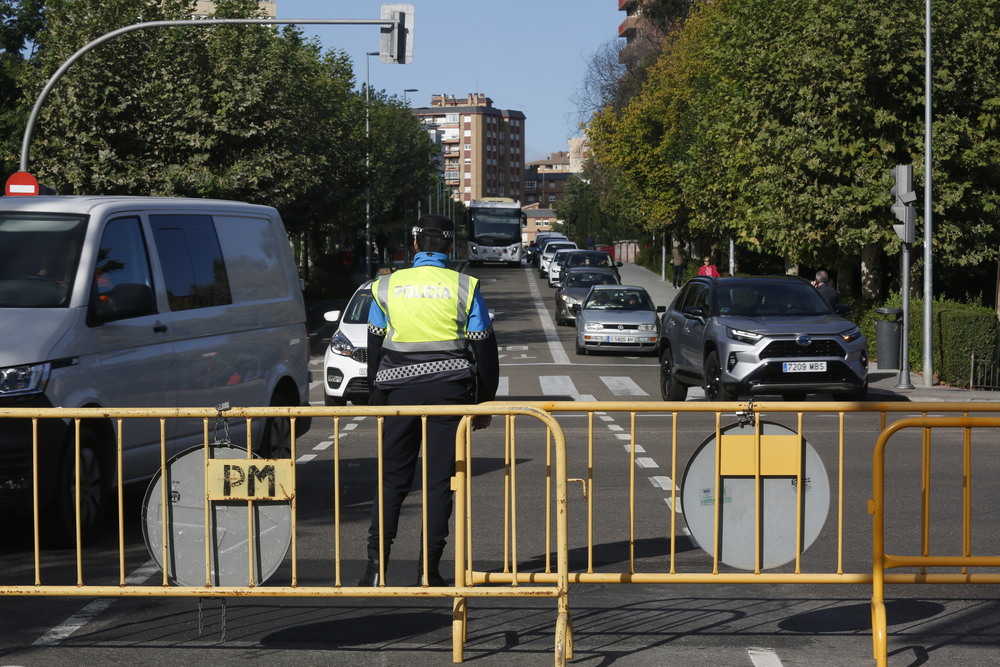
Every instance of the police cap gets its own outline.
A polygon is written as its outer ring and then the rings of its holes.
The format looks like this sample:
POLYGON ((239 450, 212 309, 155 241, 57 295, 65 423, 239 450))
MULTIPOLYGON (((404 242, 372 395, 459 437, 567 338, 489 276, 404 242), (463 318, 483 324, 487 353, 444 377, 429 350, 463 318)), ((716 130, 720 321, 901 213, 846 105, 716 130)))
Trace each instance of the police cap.
POLYGON ((436 237, 448 239, 454 239, 454 223, 446 216, 434 214, 429 214, 421 217, 417 222, 412 231, 414 236, 419 236, 436 237))

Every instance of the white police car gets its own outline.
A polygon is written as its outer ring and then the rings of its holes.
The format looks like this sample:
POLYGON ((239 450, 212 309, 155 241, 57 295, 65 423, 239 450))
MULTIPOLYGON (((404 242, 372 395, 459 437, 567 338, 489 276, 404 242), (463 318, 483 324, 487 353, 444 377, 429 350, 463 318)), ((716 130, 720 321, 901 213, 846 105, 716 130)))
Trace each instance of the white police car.
POLYGON ((326 350, 324 362, 325 372, 324 391, 326 406, 344 406, 348 401, 361 405, 367 404, 370 390, 367 381, 367 334, 369 309, 373 299, 371 288, 373 281, 366 281, 356 291, 343 311, 330 311, 324 314, 325 321, 340 323, 326 350))

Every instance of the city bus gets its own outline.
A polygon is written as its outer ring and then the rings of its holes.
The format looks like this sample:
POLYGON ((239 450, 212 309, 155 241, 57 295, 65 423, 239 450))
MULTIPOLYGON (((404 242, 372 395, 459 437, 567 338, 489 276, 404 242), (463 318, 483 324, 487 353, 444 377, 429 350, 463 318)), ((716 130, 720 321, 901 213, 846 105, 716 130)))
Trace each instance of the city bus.
POLYGON ((473 266, 487 262, 502 262, 512 266, 519 266, 523 258, 522 229, 526 222, 526 216, 522 210, 519 202, 509 198, 486 198, 469 203, 466 215, 468 246, 468 259, 473 266))

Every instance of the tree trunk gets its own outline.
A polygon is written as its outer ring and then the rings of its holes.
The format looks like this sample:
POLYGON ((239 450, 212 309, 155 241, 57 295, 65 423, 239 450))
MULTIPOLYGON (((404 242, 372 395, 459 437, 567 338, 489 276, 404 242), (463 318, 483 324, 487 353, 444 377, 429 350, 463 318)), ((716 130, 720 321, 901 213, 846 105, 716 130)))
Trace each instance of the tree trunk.
POLYGON ((861 255, 861 293, 863 299, 872 301, 880 299, 883 293, 883 287, 878 266, 882 253, 882 246, 871 244, 863 247, 861 255))

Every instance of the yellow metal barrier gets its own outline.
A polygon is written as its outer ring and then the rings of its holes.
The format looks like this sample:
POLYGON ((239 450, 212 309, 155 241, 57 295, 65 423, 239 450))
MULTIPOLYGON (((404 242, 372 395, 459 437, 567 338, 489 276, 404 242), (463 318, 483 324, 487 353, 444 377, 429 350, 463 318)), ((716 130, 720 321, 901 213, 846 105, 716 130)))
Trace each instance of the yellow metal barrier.
MULTIPOLYGON (((453 598, 453 661, 462 662, 467 629, 467 597, 556 598, 557 604, 555 631, 555 665, 563 665, 573 654, 568 602, 567 510, 565 440, 558 422, 548 413, 530 405, 490 406, 443 406, 320 408, 234 408, 223 413, 226 420, 246 420, 248 435, 254 419, 289 418, 293 424, 300 417, 313 418, 313 428, 322 427, 321 419, 331 419, 334 433, 334 581, 329 585, 299 585, 297 497, 295 487, 296 438, 292 436, 290 461, 253 459, 253 444, 247 436, 247 459, 213 459, 210 454, 210 423, 224 416, 215 409, 0 409, 0 420, 30 420, 34 530, 34 581, 33 585, 0 584, 0 596, 31 596, 35 595, 113 597, 428 597, 453 598), (377 419, 378 496, 381 510, 382 428, 386 416, 421 416, 424 428, 423 451, 426 455, 426 420, 433 415, 463 415, 455 438, 456 473, 451 483, 455 494, 455 577, 453 586, 380 586, 372 588, 344 585, 342 580, 340 439, 342 418, 363 416, 377 419), (513 431, 515 417, 529 417, 540 422, 550 437, 555 465, 547 470, 555 508, 557 570, 554 578, 529 584, 489 585, 470 576, 473 544, 471 520, 473 441, 470 417, 477 415, 502 415, 507 431, 503 438, 513 447, 517 437, 513 431), (165 567, 159 585, 138 585, 126 583, 124 517, 123 439, 128 419, 159 419, 160 439, 160 470, 165 480, 168 467, 166 426, 171 419, 200 419, 203 423, 203 443, 205 460, 204 585, 172 585, 165 567), (39 421, 58 418, 70 424, 76 503, 75 585, 49 584, 43 580, 40 513, 38 491, 39 421), (81 424, 99 422, 114 424, 118 520, 118 584, 90 584, 84 577, 84 551, 81 527, 81 424), (211 570, 209 509, 213 502, 234 502, 247 501, 248 573, 246 585, 214 585, 211 570), (290 582, 286 585, 258 585, 255 579, 255 533, 252 520, 254 502, 290 501, 291 505, 290 582), (259 495, 245 483, 249 474, 269 487, 259 495)), ((162 509, 162 562, 168 562, 168 484, 162 483, 159 501, 162 509)), ((426 542, 426 501, 423 497, 423 534, 426 542)), ((512 480, 507 497, 516 495, 516 485, 512 480)), ((551 503, 546 502, 546 515, 551 519, 551 503)), ((424 572, 428 551, 424 543, 424 572)))
MULTIPOLYGON (((1000 567, 1000 559, 971 559, 971 529, 965 520, 962 557, 933 557, 929 555, 930 430, 951 427, 969 429, 1000 426, 1000 420, 968 415, 998 411, 995 403, 721 403, 717 402, 537 402, 512 405, 501 402, 459 408, 462 415, 490 414, 503 416, 503 507, 474 508, 472 438, 469 418, 463 419, 456 442, 455 585, 444 588, 383 586, 375 589, 344 586, 341 579, 341 483, 339 462, 334 469, 334 582, 328 586, 299 586, 294 528, 289 586, 210 587, 212 596, 387 596, 449 597, 453 599, 453 660, 462 661, 468 597, 552 597, 558 600, 555 636, 555 661, 558 666, 572 656, 572 634, 568 604, 569 584, 655 583, 666 584, 871 584, 874 654, 884 660, 886 623, 882 594, 883 584, 998 582, 1000 575, 887 572, 901 567, 1000 567), (765 567, 758 536, 751 566, 743 570, 723 564, 719 546, 721 505, 726 502, 722 478, 735 477, 753 480, 753 532, 760 536, 763 509, 762 480, 772 475, 794 480, 795 498, 794 558, 787 566, 765 567), (891 436, 907 428, 922 428, 923 486, 922 555, 914 559, 885 555, 882 541, 885 443, 891 436), (696 444, 714 438, 714 483, 707 493, 712 504, 711 555, 692 550, 679 558, 677 539, 685 537, 678 521, 679 475, 696 444), (668 517, 663 517, 653 537, 666 543, 663 552, 643 559, 636 550, 650 517, 638 511, 649 500, 638 490, 639 448, 669 458, 668 517), (801 506, 807 484, 802 456, 805 442, 818 447, 830 472, 830 514, 821 538, 824 550, 806 551, 801 506), (865 420, 875 446, 874 469, 863 471, 864 488, 871 474, 875 500, 847 495, 848 466, 867 459, 872 441, 848 441, 847 420, 865 420), (597 467, 595 451, 609 440, 627 447, 627 493, 613 495, 602 485, 615 474, 597 467), (596 519, 599 513, 615 511, 627 521, 627 552, 622 561, 595 564, 595 548, 609 544, 605 532, 618 524, 596 519), (525 512, 524 451, 537 455, 544 442, 544 511, 533 505, 525 512), (868 560, 865 546, 863 560, 845 563, 845 529, 860 535, 869 510, 875 517, 874 564, 868 560), (484 529, 484 521, 502 524, 502 552, 499 567, 476 567, 494 555, 483 555, 475 533, 484 529), (784 423, 794 434, 766 433, 761 426, 768 419, 784 423), (587 511, 570 513, 567 483, 580 484, 571 502, 584 502, 587 511), (580 415, 586 422, 568 445, 565 433, 580 415), (586 562, 569 562, 569 547, 585 547, 586 562), (628 424, 613 433, 596 425, 615 419, 628 424), (740 420, 749 425, 737 435, 727 431, 729 425, 740 420), (541 552, 542 564, 531 562, 541 552)), ((118 595, 205 596, 207 587, 170 586, 165 574, 161 586, 125 585, 124 548, 120 552, 119 586, 87 586, 82 576, 82 550, 77 548, 77 586, 49 586, 41 582, 36 514, 35 586, 0 586, 0 595, 118 595)), ((229 418, 304 417, 333 420, 334 460, 340 461, 341 419, 360 415, 377 419, 379 450, 385 416, 457 414, 454 407, 391 407, 233 409, 229 418)), ((78 441, 80 420, 100 418, 117 420, 119 434, 124 420, 140 416, 160 419, 161 436, 168 418, 191 417, 205 420, 205 443, 209 442, 209 422, 218 416, 214 410, 54 410, 34 412, 6 409, 0 416, 35 419, 54 416, 75 421, 78 441)), ((971 459, 965 454, 965 479, 970 478, 971 459)), ((499 438, 499 428, 475 437, 499 438)), ((970 497, 966 488, 964 515, 968 518, 970 497)), ((292 495, 293 523, 297 498, 292 495)))
MULTIPOLYGON (((884 588, 887 581, 899 582, 900 578, 887 576, 887 570, 895 568, 920 568, 920 572, 905 576, 908 583, 1000 583, 1000 573, 968 573, 967 568, 1000 568, 1000 556, 973 556, 972 551, 972 429, 1000 429, 1000 418, 962 416, 958 417, 931 417, 903 419, 892 424, 879 435, 873 455, 873 494, 869 509, 873 516, 873 566, 872 609, 873 649, 875 660, 880 667, 887 664, 887 620, 884 597, 884 588), (886 449, 890 439, 908 429, 921 429, 921 555, 891 555, 886 552, 885 542, 886 500, 886 449), (962 534, 961 555, 939 556, 931 555, 930 547, 931 469, 932 436, 934 431, 949 428, 962 429, 962 534), (962 573, 932 573, 925 570, 930 567, 947 569, 962 568, 962 573)), ((996 449, 991 446, 988 453, 995 458, 996 449)))
MULTIPOLYGON (((870 441, 848 443, 845 431, 846 419, 872 417, 872 440, 913 424, 938 423, 929 414, 997 413, 996 403, 915 403, 775 402, 771 403, 651 402, 535 402, 528 404, 560 416, 583 413, 586 417, 586 436, 569 438, 569 463, 586 461, 585 473, 569 480, 583 485, 582 499, 587 511, 573 514, 587 518, 571 523, 570 549, 585 539, 586 563, 570 562, 570 584, 658 583, 665 584, 876 584, 1000 582, 1000 575, 905 573, 884 573, 876 560, 874 576, 868 561, 845 565, 845 540, 846 514, 868 510, 866 497, 845 497, 845 458, 856 458, 860 446, 867 456, 870 441), (640 441, 650 453, 650 442, 669 458, 669 479, 676 480, 685 463, 682 448, 685 428, 700 415, 712 418, 703 435, 714 436, 717 469, 713 494, 717 499, 721 476, 736 475, 753 478, 759 490, 762 476, 777 475, 794 478, 800 501, 803 485, 799 438, 823 444, 831 474, 831 490, 835 498, 825 532, 837 543, 828 562, 802 553, 802 516, 796 515, 794 565, 763 572, 759 558, 752 570, 740 571, 720 566, 720 552, 717 541, 711 555, 685 567, 678 562, 677 537, 682 537, 674 510, 662 536, 669 543, 664 566, 638 571, 636 552, 637 536, 637 452, 640 441), (607 497, 598 485, 604 472, 595 467, 595 445, 601 440, 595 429, 595 416, 620 415, 626 418, 629 467, 628 518, 628 555, 623 569, 594 567, 595 546, 605 543, 595 527, 595 507, 602 507, 607 497), (798 437, 763 436, 758 424, 767 417, 791 422, 798 437), (756 424, 753 435, 725 436, 723 421, 735 422, 740 417, 752 417, 756 424), (637 417, 665 416, 670 425, 651 432, 637 429, 637 417), (807 418, 832 417, 835 421, 809 426, 807 418), (922 415, 916 419, 904 417, 913 414, 922 415)), ((472 572, 475 582, 539 582, 553 579, 548 561, 544 573, 518 573, 515 534, 508 538, 514 549, 511 564, 499 572, 472 572)), ((885 567, 901 567, 914 564, 943 566, 972 565, 970 561, 942 558, 917 561, 887 558, 885 567)), ((873 602, 873 634, 877 647, 879 627, 884 641, 885 617, 873 602)), ((924 494, 923 542, 927 545, 929 492, 924 494)), ((675 482, 669 490, 669 507, 678 507, 678 486, 675 482)), ((761 499, 759 493, 755 502, 756 534, 760 535, 761 499)), ((718 506, 716 502, 712 535, 720 535, 718 506)), ((1000 559, 979 560, 974 564, 1000 566, 1000 559)), ((970 426, 992 424, 986 417, 969 421, 970 426)), ((850 527, 855 531, 865 529, 856 520, 850 527)), ((546 515, 546 542, 551 535, 546 515)), ((953 417, 957 424, 968 417, 953 417)), ((516 466, 510 466, 513 481, 516 466)))

